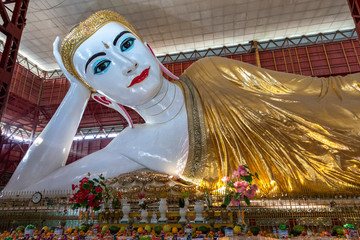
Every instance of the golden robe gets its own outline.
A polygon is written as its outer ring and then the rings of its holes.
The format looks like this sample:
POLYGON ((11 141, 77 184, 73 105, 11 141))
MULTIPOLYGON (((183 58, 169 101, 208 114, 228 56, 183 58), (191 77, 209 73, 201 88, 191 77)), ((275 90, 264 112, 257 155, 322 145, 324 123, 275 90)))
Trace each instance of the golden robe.
POLYGON ((342 77, 317 78, 267 70, 242 62, 220 57, 208 57, 200 60, 191 65, 180 78, 185 96, 188 115, 190 148, 188 161, 183 174, 184 178, 195 181, 215 181, 224 176, 230 176, 238 164, 246 164, 253 173, 257 172, 260 178, 257 182, 261 194, 274 197, 276 193, 288 193, 292 195, 317 195, 341 193, 360 193, 360 74, 354 74, 342 77))

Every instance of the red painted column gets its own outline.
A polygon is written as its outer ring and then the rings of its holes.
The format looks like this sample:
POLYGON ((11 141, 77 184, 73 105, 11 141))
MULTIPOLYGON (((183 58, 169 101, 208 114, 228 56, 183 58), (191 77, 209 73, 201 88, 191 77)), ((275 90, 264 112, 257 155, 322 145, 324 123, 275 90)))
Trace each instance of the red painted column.
POLYGON ((348 3, 352 17, 353 17, 356 29, 357 35, 360 36, 360 0, 348 0, 348 3))
POLYGON ((8 14, 5 5, 15 1, 9 0, 0 0, 0 16, 3 23, 0 27, 1 32, 6 35, 6 41, 4 46, 4 50, 1 56, 0 61, 0 120, 4 110, 6 106, 7 99, 9 94, 10 84, 15 66, 16 61, 22 33, 23 29, 25 25, 26 17, 26 13, 28 8, 29 0, 16 0, 11 19, 8 14))

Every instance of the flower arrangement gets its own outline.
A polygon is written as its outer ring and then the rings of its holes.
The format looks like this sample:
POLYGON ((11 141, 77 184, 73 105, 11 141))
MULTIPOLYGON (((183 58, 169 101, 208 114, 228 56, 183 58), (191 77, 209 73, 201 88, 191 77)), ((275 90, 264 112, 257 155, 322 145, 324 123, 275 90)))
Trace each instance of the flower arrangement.
POLYGON ((141 192, 139 192, 138 195, 139 200, 139 204, 137 204, 141 207, 140 208, 144 210, 148 208, 146 207, 148 207, 146 202, 145 199, 145 195, 146 197, 145 193, 141 192))
POLYGON ((120 207, 121 201, 123 198, 123 197, 120 191, 117 191, 113 189, 111 189, 112 201, 112 207, 115 208, 115 209, 120 207))
POLYGON ((253 174, 248 171, 250 169, 244 165, 239 165, 237 169, 232 173, 232 180, 230 177, 226 176, 221 179, 224 184, 226 184, 225 194, 224 201, 221 207, 225 208, 231 203, 236 206, 240 205, 241 200, 244 200, 247 205, 250 205, 250 199, 254 197, 256 192, 258 188, 256 184, 251 184, 255 176, 259 180, 257 173, 253 174))
POLYGON ((207 186, 206 185, 203 189, 204 196, 205 202, 207 206, 208 209, 212 207, 212 199, 211 192, 207 186))
POLYGON ((184 208, 186 203, 185 204, 185 199, 189 197, 189 193, 185 191, 181 191, 181 195, 179 199, 179 208, 184 208))
POLYGON ((76 192, 71 195, 70 200, 71 201, 75 202, 72 207, 73 210, 77 209, 81 207, 92 207, 95 212, 101 209, 100 204, 102 204, 104 200, 107 202, 109 198, 109 191, 104 182, 104 178, 101 173, 98 178, 94 178, 90 179, 90 173, 88 173, 88 177, 84 177, 84 178, 80 180, 80 184, 76 185, 72 184, 72 190, 76 192))

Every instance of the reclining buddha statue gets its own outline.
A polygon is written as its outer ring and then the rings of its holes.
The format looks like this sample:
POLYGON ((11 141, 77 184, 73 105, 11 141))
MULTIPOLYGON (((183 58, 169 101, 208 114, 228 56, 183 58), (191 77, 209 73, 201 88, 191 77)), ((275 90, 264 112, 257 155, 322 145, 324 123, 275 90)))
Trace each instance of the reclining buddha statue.
POLYGON ((70 82, 71 86, 61 104, 47 126, 34 142, 20 163, 4 191, 67 190, 90 172, 94 175, 102 174, 106 179, 142 169, 146 169, 178 177, 192 183, 216 182, 224 176, 229 176, 239 164, 247 165, 251 172, 257 172, 261 179, 256 181, 260 191, 264 196, 276 193, 293 193, 316 194, 337 193, 351 191, 360 193, 360 73, 341 77, 317 78, 267 70, 242 62, 220 57, 203 58, 194 63, 177 79, 170 81, 163 77, 163 71, 171 75, 158 61, 150 47, 124 18, 112 11, 100 11, 91 16, 72 30, 60 44, 59 37, 54 41, 54 55, 61 69, 70 82), (124 116, 130 124, 108 146, 73 163, 65 165, 71 146, 85 108, 90 97, 102 104, 114 109, 124 116), (146 123, 134 125, 123 106, 131 108, 141 115, 146 123))

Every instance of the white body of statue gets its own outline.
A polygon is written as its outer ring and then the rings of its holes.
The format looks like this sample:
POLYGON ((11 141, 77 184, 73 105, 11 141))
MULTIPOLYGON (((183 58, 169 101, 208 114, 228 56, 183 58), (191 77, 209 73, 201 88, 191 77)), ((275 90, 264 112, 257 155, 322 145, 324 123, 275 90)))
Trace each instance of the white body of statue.
POLYGON ((103 26, 81 44, 76 50, 73 57, 73 64, 78 74, 97 92, 97 96, 105 97, 110 107, 119 110, 118 104, 125 105, 135 110, 142 116, 146 123, 125 128, 108 146, 75 162, 65 166, 72 143, 91 92, 84 84, 67 72, 63 65, 60 54, 58 37, 54 43, 54 54, 62 70, 71 83, 71 87, 51 120, 43 131, 33 143, 20 163, 3 192, 35 191, 52 190, 71 190, 71 184, 76 183, 90 172, 94 176, 103 174, 105 178, 115 177, 121 174, 145 168, 176 176, 182 173, 186 163, 188 154, 188 129, 187 116, 182 89, 177 85, 163 78, 159 63, 148 47, 124 26, 115 22, 110 22, 103 26))

